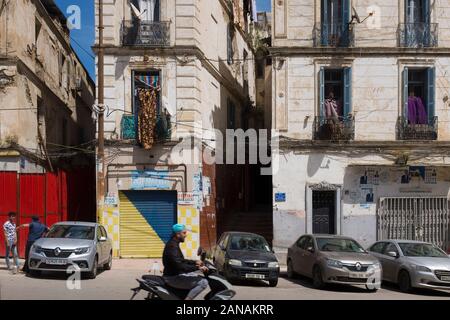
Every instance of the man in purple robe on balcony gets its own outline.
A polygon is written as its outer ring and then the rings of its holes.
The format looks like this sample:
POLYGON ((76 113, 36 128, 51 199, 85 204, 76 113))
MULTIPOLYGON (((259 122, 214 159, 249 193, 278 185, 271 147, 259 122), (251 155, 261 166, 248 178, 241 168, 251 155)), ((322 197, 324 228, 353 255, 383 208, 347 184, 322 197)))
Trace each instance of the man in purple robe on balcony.
POLYGON ((421 98, 415 96, 415 92, 411 90, 408 100, 408 122, 411 124, 428 124, 427 112, 421 98))

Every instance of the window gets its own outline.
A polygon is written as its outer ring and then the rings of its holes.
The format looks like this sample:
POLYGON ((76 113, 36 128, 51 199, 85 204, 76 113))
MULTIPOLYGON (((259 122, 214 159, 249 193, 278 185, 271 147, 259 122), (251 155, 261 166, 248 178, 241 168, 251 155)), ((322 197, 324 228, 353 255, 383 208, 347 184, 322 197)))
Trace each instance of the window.
POLYGON ((373 252, 381 254, 383 251, 384 246, 385 248, 386 242, 379 242, 375 244, 370 248, 371 253, 372 252, 373 252))
POLYGON ((313 248, 314 250, 314 242, 312 237, 307 237, 307 240, 305 241, 304 248, 306 250, 309 248, 313 248))
POLYGON ((403 72, 403 94, 404 98, 403 115, 409 125, 429 125, 433 123, 435 112, 435 68, 410 68, 406 67, 403 72))
POLYGON ((351 112, 351 83, 352 79, 351 74, 351 68, 329 69, 322 67, 320 71, 320 117, 325 118, 332 118, 341 121, 350 116, 351 112))
POLYGON ((230 66, 234 61, 234 47, 233 49, 234 33, 235 33, 233 24, 231 22, 228 24, 227 31, 227 62, 230 66))
POLYGON ((228 99, 227 102, 227 129, 236 129, 236 108, 234 104, 231 100, 232 99, 228 99))
POLYGON ((160 0, 130 0, 132 14, 134 19, 138 19, 145 22, 156 22, 160 20, 160 0))
POLYGON ((434 42, 435 32, 431 30, 430 0, 406 0, 405 11, 405 26, 404 31, 405 35, 404 44, 407 47, 428 47, 434 42))
POLYGON ((305 247, 306 241, 307 243, 308 237, 306 236, 304 236, 300 238, 297 242, 297 247, 304 249, 305 247))
POLYGON ((259 59, 256 60, 256 78, 259 79, 263 79, 265 74, 265 63, 266 63, 264 59, 259 58, 259 59))
POLYGON ((102 237, 107 238, 107 233, 104 227, 102 226, 100 226, 101 233, 102 237))
POLYGON ((322 34, 322 45, 339 46, 349 46, 349 34, 350 8, 350 0, 322 0, 321 20, 322 20, 321 26, 322 34))

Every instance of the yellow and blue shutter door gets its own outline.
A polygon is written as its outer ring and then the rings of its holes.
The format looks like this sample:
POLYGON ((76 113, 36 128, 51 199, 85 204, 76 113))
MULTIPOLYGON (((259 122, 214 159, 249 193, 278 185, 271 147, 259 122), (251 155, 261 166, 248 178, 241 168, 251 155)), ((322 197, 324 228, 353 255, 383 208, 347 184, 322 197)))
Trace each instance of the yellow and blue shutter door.
POLYGON ((171 237, 171 227, 176 223, 177 217, 177 193, 170 191, 124 191, 120 193, 120 256, 124 258, 161 258, 164 246, 171 237))

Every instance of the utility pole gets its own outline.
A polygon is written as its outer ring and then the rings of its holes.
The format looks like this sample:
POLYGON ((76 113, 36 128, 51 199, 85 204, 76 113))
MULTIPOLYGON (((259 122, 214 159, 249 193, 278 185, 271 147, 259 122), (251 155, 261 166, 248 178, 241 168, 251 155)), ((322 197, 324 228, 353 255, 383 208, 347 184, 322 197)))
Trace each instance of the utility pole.
POLYGON ((98 47, 98 115, 98 139, 97 162, 97 221, 100 221, 100 210, 102 210, 104 204, 105 190, 105 157, 104 134, 104 109, 105 111, 104 102, 104 58, 103 35, 104 31, 103 10, 103 0, 98 0, 99 9, 98 10, 99 17, 98 18, 98 32, 99 36, 98 47))

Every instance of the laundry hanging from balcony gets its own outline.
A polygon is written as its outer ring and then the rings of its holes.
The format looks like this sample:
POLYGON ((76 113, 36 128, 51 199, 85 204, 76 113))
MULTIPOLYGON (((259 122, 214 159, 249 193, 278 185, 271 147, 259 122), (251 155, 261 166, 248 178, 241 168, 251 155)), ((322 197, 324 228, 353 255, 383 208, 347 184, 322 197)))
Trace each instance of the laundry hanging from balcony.
POLYGON ((156 137, 156 129, 158 114, 158 96, 160 88, 159 81, 159 77, 154 75, 139 75, 135 76, 135 80, 145 84, 145 88, 138 88, 137 93, 140 105, 138 113, 138 140, 144 149, 148 150, 152 148, 155 143, 156 137))
POLYGON ((413 95, 410 95, 408 99, 408 122, 411 124, 428 124, 428 119, 426 110, 421 98, 413 95))
POLYGON ((133 15, 140 21, 145 21, 149 22, 158 21, 159 11, 159 0, 132 0, 129 2, 133 15))

